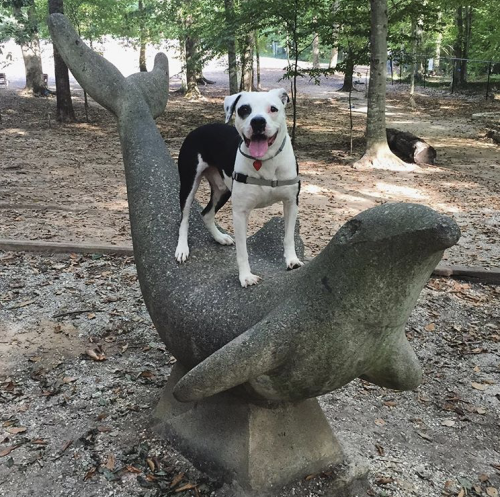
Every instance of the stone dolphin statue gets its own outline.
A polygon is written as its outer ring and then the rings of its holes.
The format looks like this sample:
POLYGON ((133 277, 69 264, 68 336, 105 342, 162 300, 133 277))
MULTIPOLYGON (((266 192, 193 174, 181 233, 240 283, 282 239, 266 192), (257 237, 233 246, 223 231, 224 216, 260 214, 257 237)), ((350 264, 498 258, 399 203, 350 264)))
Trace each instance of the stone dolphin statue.
POLYGON ((404 327, 422 289, 445 250, 457 242, 460 232, 454 221, 424 206, 400 203, 382 205, 361 213, 343 226, 321 253, 304 267, 292 272, 284 271, 281 254, 282 225, 273 219, 249 241, 249 252, 256 272, 264 276, 262 284, 243 290, 238 281, 234 249, 217 245, 209 238, 195 209, 191 224, 192 250, 189 262, 179 267, 174 257, 180 213, 178 202, 178 172, 153 119, 163 113, 168 97, 168 62, 165 55, 157 54, 153 71, 124 77, 113 65, 87 47, 63 15, 54 14, 49 17, 50 32, 57 49, 79 83, 93 98, 116 116, 125 166, 133 244, 140 284, 149 313, 166 347, 189 372, 175 385, 174 396, 184 402, 197 400, 237 387, 256 399, 294 401, 319 395, 340 387, 359 376, 378 385, 402 390, 415 388, 421 380, 421 368, 405 336, 404 327))

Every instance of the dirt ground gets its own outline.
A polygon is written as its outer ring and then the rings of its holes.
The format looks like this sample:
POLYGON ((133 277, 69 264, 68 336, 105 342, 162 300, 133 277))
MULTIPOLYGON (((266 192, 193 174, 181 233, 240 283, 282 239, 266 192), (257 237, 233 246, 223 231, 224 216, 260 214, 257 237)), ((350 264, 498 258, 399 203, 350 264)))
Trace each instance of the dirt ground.
MULTIPOLYGON (((147 427, 150 413, 174 361, 153 328, 142 301, 132 258, 92 255, 37 255, 0 251, 0 496, 92 496, 227 495, 221 484, 202 475, 147 427)), ((500 486, 500 288, 445 279, 431 279, 407 325, 407 334, 424 368, 424 383, 414 392, 394 392, 359 381, 319 399, 335 432, 348 451, 366 460, 370 470, 370 496, 499 496, 500 486)), ((389 87, 388 125, 420 135, 437 149, 438 164, 406 172, 356 171, 349 164, 362 153, 366 103, 362 84, 354 102, 354 153, 349 152, 349 110, 346 96, 334 92, 337 79, 319 87, 301 83, 296 151, 303 179, 300 210, 301 232, 309 258, 317 254, 344 222, 364 209, 386 202, 403 201, 422 203, 454 217, 462 230, 461 242, 445 254, 445 263, 494 268, 500 263, 500 149, 485 137, 485 125, 471 119, 472 113, 500 111, 500 101, 472 95, 450 96, 446 91, 420 90, 412 105, 403 87, 389 87)), ((85 123, 81 93, 77 93, 76 110, 82 122, 62 127, 54 121, 55 99, 35 99, 9 89, 0 89, 0 238, 130 244, 125 183, 115 122, 107 112, 91 104, 90 123, 85 123)), ((165 113, 157 122, 174 158, 186 134, 198 125, 223 119, 222 99, 227 93, 220 72, 205 74, 217 84, 203 88, 204 101, 188 102, 175 93, 176 81, 165 113)), ((328 473, 297 484, 295 495, 323 495, 328 473)), ((254 214, 253 231, 281 210, 277 206, 254 214)), ((279 69, 267 71, 264 87, 278 87, 279 69)), ((221 224, 231 232, 229 206, 220 215, 221 224)))

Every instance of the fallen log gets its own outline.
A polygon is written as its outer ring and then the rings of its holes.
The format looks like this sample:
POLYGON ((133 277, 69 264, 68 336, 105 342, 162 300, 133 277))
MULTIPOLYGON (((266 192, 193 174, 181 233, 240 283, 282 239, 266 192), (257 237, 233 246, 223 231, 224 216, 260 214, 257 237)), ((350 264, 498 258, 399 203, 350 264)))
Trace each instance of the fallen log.
POLYGON ((391 150, 399 157, 406 162, 410 162, 418 164, 434 164, 436 157, 436 150, 422 139, 408 132, 402 131, 392 128, 387 128, 386 130, 388 143, 391 150))

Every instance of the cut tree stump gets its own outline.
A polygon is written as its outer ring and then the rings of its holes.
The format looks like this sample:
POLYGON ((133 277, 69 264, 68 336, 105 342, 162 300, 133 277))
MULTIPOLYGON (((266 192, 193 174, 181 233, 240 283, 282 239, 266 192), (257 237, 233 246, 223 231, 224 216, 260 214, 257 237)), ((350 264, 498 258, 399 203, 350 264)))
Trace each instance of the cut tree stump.
POLYGON ((490 130, 486 133, 486 137, 487 137, 493 140, 496 144, 500 145, 500 131, 494 130, 490 130))
POLYGON ((388 143, 392 152, 406 162, 410 162, 418 164, 434 164, 436 157, 436 150, 422 139, 408 132, 402 131, 392 128, 387 128, 386 130, 388 143))

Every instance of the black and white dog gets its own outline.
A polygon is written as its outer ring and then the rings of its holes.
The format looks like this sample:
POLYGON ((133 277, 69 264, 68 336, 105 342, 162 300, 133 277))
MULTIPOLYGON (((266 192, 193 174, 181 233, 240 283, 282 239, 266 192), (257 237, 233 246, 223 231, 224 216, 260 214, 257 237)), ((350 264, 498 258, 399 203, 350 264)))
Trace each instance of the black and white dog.
POLYGON ((209 124, 196 129, 187 136, 180 150, 178 161, 180 180, 180 203, 182 215, 175 257, 180 262, 185 262, 189 255, 188 236, 189 213, 196 192, 203 177, 207 178, 211 188, 211 199, 202 214, 206 227, 218 243, 225 245, 234 244, 233 239, 220 231, 215 224, 215 214, 227 201, 232 193, 233 219, 240 284, 245 287, 258 283, 260 277, 251 273, 248 257, 246 239, 249 215, 253 209, 268 206, 279 201, 283 202, 285 222, 284 252, 287 269, 294 269, 303 265, 296 255, 294 233, 298 210, 298 195, 300 188, 298 168, 287 129, 285 107, 289 99, 285 89, 277 89, 267 92, 242 92, 225 98, 226 124, 209 124), (235 111, 235 127, 227 125, 235 111))

